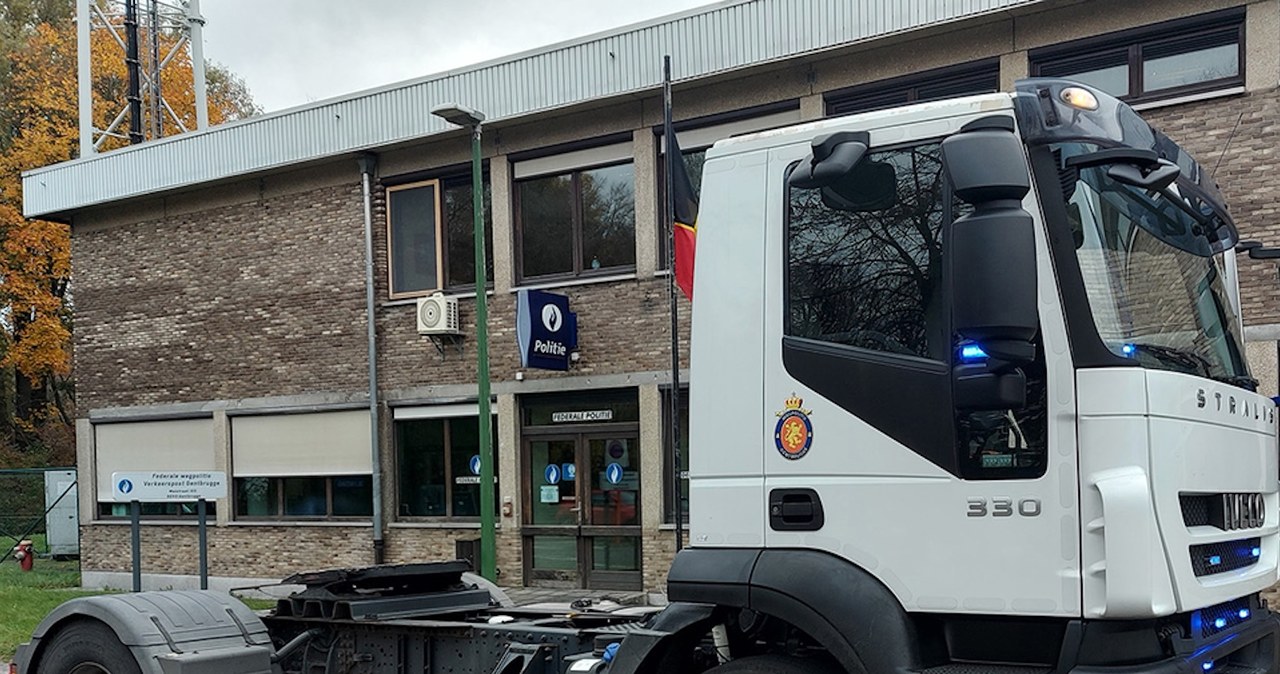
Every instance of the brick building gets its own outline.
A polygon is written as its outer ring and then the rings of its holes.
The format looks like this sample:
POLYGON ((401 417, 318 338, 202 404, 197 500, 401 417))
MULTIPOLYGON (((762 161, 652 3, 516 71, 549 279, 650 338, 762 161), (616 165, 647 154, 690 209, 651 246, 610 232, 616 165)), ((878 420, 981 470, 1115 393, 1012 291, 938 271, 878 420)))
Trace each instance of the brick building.
MULTIPOLYGON (((223 469, 232 479, 230 498, 218 501, 209 540, 212 573, 227 584, 328 566, 372 564, 380 535, 388 563, 447 558, 478 534, 478 486, 469 469, 478 442, 468 135, 431 117, 430 108, 452 100, 485 111, 485 179, 492 233, 490 319, 499 508, 498 561, 503 583, 658 589, 674 549, 672 471, 664 443, 669 375, 669 317, 660 214, 661 56, 673 54, 678 139, 695 178, 705 146, 726 135, 922 100, 1005 89, 1027 75, 1071 76, 1123 96, 1216 172, 1245 236, 1280 244, 1274 158, 1280 131, 1280 0, 1179 0, 1117 3, 1098 0, 994 0, 910 5, 890 0, 751 0, 727 3, 464 69, 33 171, 24 176, 26 215, 67 221, 72 227, 83 567, 86 584, 125 585, 129 555, 125 510, 110 501, 112 470, 223 469), (521 368, 515 337, 516 290, 546 289, 567 295, 578 318, 578 358, 564 374, 521 368), (420 336, 416 322, 417 298, 439 291, 459 298, 463 337, 453 341, 420 336), (366 310, 364 172, 369 160, 375 307, 366 310), (377 411, 370 413, 367 321, 376 326, 377 411), (612 487, 601 483, 604 460, 623 464, 627 477, 612 487), (548 480, 545 467, 574 465, 577 480, 548 480)), ((1240 259, 1249 358, 1265 392, 1275 396, 1280 294, 1273 265, 1240 259)), ((144 568, 154 586, 181 585, 196 572, 196 534, 190 507, 149 507, 143 532, 144 568)))

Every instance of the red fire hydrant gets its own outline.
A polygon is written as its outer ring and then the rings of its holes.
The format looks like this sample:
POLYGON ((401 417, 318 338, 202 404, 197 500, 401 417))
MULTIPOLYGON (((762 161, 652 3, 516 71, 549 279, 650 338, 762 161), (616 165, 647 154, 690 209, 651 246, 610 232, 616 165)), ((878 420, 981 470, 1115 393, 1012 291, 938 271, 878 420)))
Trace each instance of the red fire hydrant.
POLYGON ((13 550, 13 554, 15 558, 19 563, 22 570, 29 572, 33 570, 35 554, 32 540, 22 540, 13 550))

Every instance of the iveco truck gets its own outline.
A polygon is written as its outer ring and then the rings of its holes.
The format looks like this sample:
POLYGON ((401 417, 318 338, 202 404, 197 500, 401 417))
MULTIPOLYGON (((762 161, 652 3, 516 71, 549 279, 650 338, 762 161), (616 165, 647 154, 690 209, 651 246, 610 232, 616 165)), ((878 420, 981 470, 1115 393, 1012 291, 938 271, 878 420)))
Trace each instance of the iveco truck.
POLYGON ((1019 82, 1015 91, 906 106, 725 139, 709 151, 703 174, 692 342, 691 541, 669 570, 666 608, 537 613, 506 605, 500 592, 449 563, 321 572, 288 579, 306 588, 258 615, 229 597, 197 592, 144 593, 74 600, 49 615, 17 657, 20 674, 373 673, 563 674, 568 672, 649 673, 1049 674, 1276 673, 1279 624, 1259 595, 1276 581, 1280 518, 1275 405, 1257 392, 1244 357, 1233 269, 1238 234, 1211 173, 1124 103, 1084 84, 1037 79, 1019 82))

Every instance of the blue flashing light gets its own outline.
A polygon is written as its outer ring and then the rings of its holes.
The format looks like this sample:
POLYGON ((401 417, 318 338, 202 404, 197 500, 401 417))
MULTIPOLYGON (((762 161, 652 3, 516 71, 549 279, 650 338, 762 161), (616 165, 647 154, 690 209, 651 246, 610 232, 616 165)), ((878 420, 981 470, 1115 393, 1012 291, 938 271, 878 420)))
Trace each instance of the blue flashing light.
POLYGON ((1222 629, 1226 627, 1227 623, 1226 619, 1221 617, 1214 620, 1214 627, 1218 629, 1222 629))
POLYGON ((1208 562, 1212 565, 1216 565, 1220 564, 1222 560, 1220 555, 1214 555, 1209 557, 1208 562))
POLYGON ((1137 349, 1136 345, 1132 344, 1124 344, 1121 349, 1124 356, 1127 357, 1133 357, 1136 353, 1137 349))
POLYGON ((1251 551, 1251 556, 1255 558, 1260 557, 1261 553, 1260 547, 1253 547, 1251 551))
POLYGON ((967 362, 971 362, 988 359, 988 356, 982 348, 976 344, 970 344, 962 347, 960 355, 962 361, 967 362))
POLYGON ((1246 608, 1239 610, 1238 615, 1241 620, 1250 618, 1250 610, 1246 608))
POLYGON ((1202 664, 1202 670, 1207 672, 1213 669, 1214 665, 1214 661, 1207 661, 1202 664))

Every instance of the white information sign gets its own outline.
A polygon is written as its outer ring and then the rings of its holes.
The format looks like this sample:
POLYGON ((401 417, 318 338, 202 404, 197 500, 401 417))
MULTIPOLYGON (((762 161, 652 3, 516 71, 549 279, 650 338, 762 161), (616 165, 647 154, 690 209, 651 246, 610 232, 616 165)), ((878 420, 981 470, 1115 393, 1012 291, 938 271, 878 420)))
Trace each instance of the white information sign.
POLYGON ((199 472, 115 472, 111 475, 113 500, 117 502, 184 502, 227 498, 227 481, 225 472, 213 471, 199 472))

